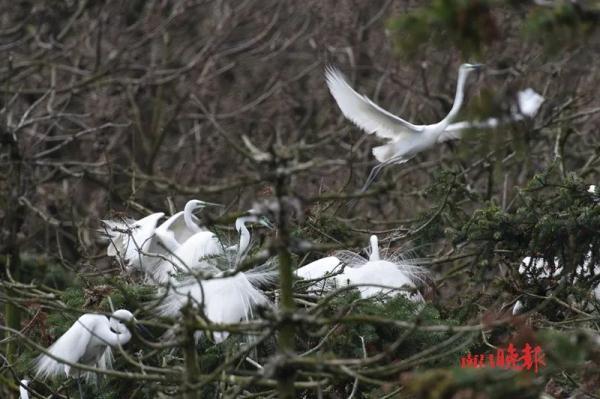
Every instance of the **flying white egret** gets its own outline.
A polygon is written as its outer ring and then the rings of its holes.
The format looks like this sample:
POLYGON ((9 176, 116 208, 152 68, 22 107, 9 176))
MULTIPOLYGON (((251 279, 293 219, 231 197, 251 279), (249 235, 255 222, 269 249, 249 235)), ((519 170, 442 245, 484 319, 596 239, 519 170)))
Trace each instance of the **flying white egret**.
POLYGON ((384 165, 406 162, 418 153, 431 147, 437 143, 439 137, 458 114, 464 99, 464 90, 468 75, 473 71, 480 68, 481 64, 462 64, 459 68, 457 85, 454 102, 448 114, 440 122, 429 125, 415 125, 381 108, 367 97, 358 93, 349 85, 340 71, 332 67, 326 68, 326 80, 330 91, 345 117, 369 134, 375 133, 377 137, 390 141, 390 143, 372 148, 372 153, 381 164, 376 166, 369 177, 365 189, 369 185, 384 165))
POLYGON ((101 220, 106 227, 98 231, 106 234, 110 241, 107 251, 107 255, 111 257, 116 257, 125 261, 125 266, 140 270, 144 270, 144 265, 148 260, 148 256, 144 255, 148 253, 152 247, 154 234, 158 222, 165 214, 158 211, 139 220, 125 219, 121 221, 111 220, 101 220))
MULTIPOLYGON (((124 323, 134 320, 132 313, 127 310, 121 309, 114 312, 109 319, 105 315, 89 313, 83 315, 55 342, 46 350, 52 357, 46 354, 41 354, 36 361, 36 377, 46 378, 56 376, 70 377, 73 373, 72 366, 61 361, 66 361, 70 363, 78 363, 95 367, 101 369, 108 369, 112 367, 112 353, 111 348, 128 343, 133 336, 124 323)), ((84 374, 88 379, 95 378, 94 373, 76 371, 77 376, 84 374)))
MULTIPOLYGON (((249 271, 236 273, 232 276, 222 277, 224 273, 217 270, 216 266, 210 267, 214 261, 218 263, 219 257, 205 260, 203 270, 212 274, 212 278, 202 280, 193 275, 189 275, 180 280, 172 278, 170 282, 170 286, 158 308, 160 314, 167 316, 176 316, 181 308, 191 299, 194 305, 201 306, 208 320, 213 323, 222 324, 237 323, 251 318, 256 307, 269 304, 269 299, 256 287, 266 285, 272 281, 274 277, 272 269, 268 267, 260 267, 249 271)), ((236 248, 237 252, 233 261, 227 252, 222 251, 222 246, 219 246, 220 254, 229 264, 229 271, 234 270, 247 251, 250 243, 250 233, 245 224, 249 222, 265 223, 257 214, 239 217, 236 221, 236 228, 240 234, 240 241, 236 248)), ((218 344, 228 337, 229 333, 225 331, 216 331, 213 336, 218 344)), ((182 247, 194 238, 190 237, 182 247)))
POLYGON ((337 255, 320 259, 296 270, 296 275, 305 279, 317 279, 327 277, 328 289, 332 286, 340 287, 346 285, 357 285, 362 298, 367 298, 382 294, 400 294, 415 302, 424 302, 423 297, 416 290, 416 282, 425 271, 421 268, 410 264, 404 261, 398 261, 394 259, 381 259, 377 236, 373 235, 370 238, 370 255, 368 260, 353 252, 347 251, 341 251, 337 255), (406 287, 412 291, 398 290, 406 287), (345 265, 342 272, 341 265, 345 265))
POLYGON ((19 391, 20 393, 19 399, 29 399, 29 393, 27 389, 29 382, 29 380, 25 379, 24 379, 20 381, 19 391))

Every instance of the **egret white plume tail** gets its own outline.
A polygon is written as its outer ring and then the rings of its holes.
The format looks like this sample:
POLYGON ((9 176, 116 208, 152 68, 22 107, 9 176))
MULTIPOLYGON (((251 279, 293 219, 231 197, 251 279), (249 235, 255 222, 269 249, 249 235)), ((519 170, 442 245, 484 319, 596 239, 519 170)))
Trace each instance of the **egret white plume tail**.
MULTIPOLYGON (((260 272, 247 274, 240 272, 233 276, 220 278, 216 277, 208 280, 198 281, 195 277, 190 277, 178 282, 173 282, 171 289, 166 294, 162 302, 158 307, 159 313, 168 316, 176 316, 181 308, 188 302, 188 297, 192 300, 194 305, 202 307, 204 313, 209 321, 220 324, 230 324, 251 319, 255 308, 259 306, 266 306, 270 304, 268 298, 254 285, 270 281, 270 273, 260 272)), ((228 337, 228 331, 221 331, 213 335, 218 343, 228 337)))

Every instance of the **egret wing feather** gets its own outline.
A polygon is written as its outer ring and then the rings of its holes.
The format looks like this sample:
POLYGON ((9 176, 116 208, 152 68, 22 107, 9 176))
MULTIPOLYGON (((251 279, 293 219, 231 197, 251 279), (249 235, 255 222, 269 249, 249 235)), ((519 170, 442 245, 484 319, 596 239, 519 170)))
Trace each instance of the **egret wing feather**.
POLYGON ((330 91, 342 112, 345 116, 359 127, 369 134, 375 133, 379 138, 394 139, 407 135, 418 134, 423 130, 423 126, 410 123, 378 106, 367 97, 358 93, 349 85, 340 71, 332 67, 326 68, 326 80, 330 91))
POLYGON ((299 268, 295 271, 296 275, 304 279, 318 279, 323 277, 329 274, 335 273, 341 270, 342 264, 341 260, 335 256, 331 256, 319 259, 299 268))
MULTIPOLYGON (((166 316, 175 316, 187 302, 190 297, 196 305, 202 305, 207 318, 214 323, 237 323, 241 321, 250 319, 256 306, 270 304, 268 298, 259 290, 252 283, 245 273, 239 273, 233 276, 221 278, 214 278, 199 282, 195 277, 189 277, 179 282, 173 282, 173 287, 167 294, 158 308, 159 313, 166 316)), ((215 334, 215 341, 220 342, 228 336, 228 332, 222 331, 215 334)))
MULTIPOLYGON (((106 316, 86 314, 80 317, 58 340, 47 349, 48 352, 59 359, 63 359, 71 363, 77 363, 79 359, 84 356, 88 343, 91 339, 91 332, 97 322, 99 317, 105 318, 106 316)), ((41 354, 37 359, 35 366, 36 370, 36 377, 46 378, 56 376, 63 374, 69 376, 71 366, 60 362, 45 354, 41 354)))

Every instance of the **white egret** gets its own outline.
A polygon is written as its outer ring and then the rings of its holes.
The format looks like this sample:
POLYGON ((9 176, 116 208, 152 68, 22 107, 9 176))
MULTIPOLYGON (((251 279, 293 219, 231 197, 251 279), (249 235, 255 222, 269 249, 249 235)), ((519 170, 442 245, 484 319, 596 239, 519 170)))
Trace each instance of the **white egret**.
POLYGON ((203 208, 209 206, 219 206, 221 205, 198 200, 191 200, 186 203, 183 211, 181 211, 168 218, 166 221, 156 228, 155 234, 170 251, 175 251, 176 248, 183 243, 194 234, 201 231, 206 231, 208 230, 198 224, 198 218, 193 214, 194 210, 203 208))
MULTIPOLYGON (((268 299, 257 287, 266 284, 272 280, 272 271, 250 271, 248 272, 240 272, 230 277, 219 277, 219 275, 207 280, 199 280, 193 276, 187 277, 181 281, 173 282, 173 286, 165 297, 158 309, 161 315, 174 317, 178 315, 180 309, 191 299, 193 304, 201 307, 206 317, 210 322, 220 324, 229 324, 247 320, 253 317, 253 310, 258 306, 264 306, 270 303, 268 299)), ((218 344, 228 337, 229 333, 225 331, 216 331, 213 336, 218 344)))
POLYGON ((262 216, 255 210, 252 209, 248 211, 248 215, 238 217, 235 222, 235 228, 239 236, 239 243, 236 245, 229 248, 228 249, 237 251, 236 264, 240 262, 246 254, 250 244, 250 232, 245 224, 250 223, 258 223, 270 229, 273 228, 271 224, 266 218, 262 216))
MULTIPOLYGON (((128 343, 132 337, 131 333, 124 323, 134 320, 132 313, 127 310, 121 309, 114 312, 109 319, 106 315, 88 313, 83 315, 53 344, 46 350, 52 357, 46 354, 41 354, 36 361, 36 376, 44 379, 48 377, 61 376, 70 377, 73 373, 72 366, 61 361, 86 365, 95 367, 99 369, 108 369, 112 367, 112 353, 111 348, 128 343)), ((75 370, 76 375, 84 374, 88 379, 95 378, 94 373, 75 370)))
MULTIPOLYGON (((167 316, 176 316, 181 308, 191 299, 195 305, 201 306, 208 320, 213 323, 222 324, 237 323, 251 318, 256 307, 269 304, 269 300, 257 287, 270 283, 274 277, 273 271, 269 267, 258 268, 245 272, 239 272, 232 276, 222 277, 224 272, 219 272, 212 262, 218 262, 218 256, 214 260, 206 259, 203 271, 212 272, 212 278, 202 280, 193 275, 185 277, 181 280, 171 279, 171 285, 158 309, 160 314, 167 316)), ((250 243, 250 233, 245 224, 249 222, 256 222, 265 223, 257 214, 239 217, 236 221, 236 229, 240 234, 240 241, 236 248, 237 252, 233 263, 228 254, 222 251, 222 246, 219 245, 220 253, 229 264, 229 271, 233 270, 246 253, 250 243)), ((228 337, 229 333, 225 331, 218 331, 213 334, 215 340, 218 344, 228 337)), ((180 248, 185 246, 194 237, 190 237, 180 248)))
POLYGON ((144 265, 148 260, 147 254, 152 247, 154 234, 158 221, 165 215, 161 211, 147 216, 139 220, 125 219, 121 221, 111 220, 101 220, 105 227, 99 231, 105 233, 108 237, 110 241, 107 251, 107 256, 116 257, 124 260, 127 267, 143 270, 144 265))
MULTIPOLYGON (((162 283, 168 281, 169 275, 177 271, 191 271, 195 269, 203 269, 206 271, 215 271, 210 262, 206 262, 206 258, 225 254, 223 246, 215 234, 207 230, 200 230, 185 240, 185 242, 177 247, 170 255, 166 255, 167 260, 163 260, 157 264, 152 274, 156 281, 162 283)), ((225 249, 237 251, 236 264, 239 263, 245 254, 250 243, 250 233, 245 223, 253 222, 257 222, 269 227, 270 225, 261 217, 252 210, 249 215, 236 218, 235 227, 240 236, 239 244, 225 249)))
POLYGON ((464 99, 464 90, 468 75, 473 71, 480 68, 481 64, 462 64, 459 68, 457 85, 454 102, 448 114, 440 122, 429 125, 415 125, 381 108, 367 97, 358 93, 349 85, 340 71, 332 67, 326 68, 326 80, 330 91, 342 112, 347 118, 368 134, 374 133, 378 137, 389 141, 390 143, 372 148, 372 153, 381 164, 376 166, 369 177, 365 189, 372 182, 383 166, 395 163, 402 163, 407 161, 418 153, 431 147, 437 143, 439 137, 455 118, 460 110, 464 99))
POLYGON ((335 256, 320 259, 296 270, 296 275, 305 279, 317 279, 327 277, 328 288, 335 286, 340 287, 346 285, 357 285, 362 298, 367 298, 382 294, 400 294, 415 302, 423 302, 423 297, 416 290, 416 282, 425 271, 421 268, 410 264, 404 261, 399 261, 395 259, 381 259, 377 236, 373 235, 370 238, 370 255, 368 260, 353 252, 347 251, 340 252, 335 256), (401 289, 406 287, 412 291, 401 289), (342 272, 341 265, 345 265, 342 272))
POLYGON ((215 234, 209 231, 199 231, 187 239, 184 243, 180 245, 171 253, 164 254, 165 259, 160 260, 151 271, 152 278, 159 283, 164 283, 168 281, 170 275, 179 271, 188 272, 197 269, 208 269, 212 266, 206 262, 206 258, 213 256, 222 254, 223 250, 222 246, 215 234))
POLYGON ((319 279, 324 277, 329 274, 330 275, 335 274, 342 271, 343 264, 339 258, 335 256, 331 256, 319 259, 299 268, 294 273, 299 277, 306 280, 313 279, 319 279))
POLYGON ((20 381, 19 391, 20 393, 19 399, 29 399, 29 392, 27 388, 29 383, 29 380, 24 379, 20 381))

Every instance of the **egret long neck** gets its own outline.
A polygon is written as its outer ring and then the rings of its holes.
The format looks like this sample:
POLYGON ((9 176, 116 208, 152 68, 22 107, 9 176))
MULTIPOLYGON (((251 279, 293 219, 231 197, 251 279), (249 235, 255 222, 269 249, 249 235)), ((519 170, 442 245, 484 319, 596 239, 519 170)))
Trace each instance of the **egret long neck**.
POLYGON ((192 213, 196 206, 192 201, 190 201, 185 205, 184 210, 184 221, 187 227, 191 231, 195 233, 201 231, 201 228, 194 222, 194 218, 192 213))
POLYGON ((461 108, 464 98, 464 90, 468 73, 468 71, 460 68, 458 76, 457 85, 454 101, 451 109, 447 115, 442 121, 444 128, 454 120, 461 108))
POLYGON ((95 331, 95 333, 99 339, 103 341, 110 346, 113 347, 120 345, 124 345, 130 341, 132 337, 132 335, 128 328, 123 324, 119 322, 115 323, 113 321, 114 326, 113 329, 118 332, 114 332, 108 327, 110 326, 105 326, 106 328, 99 329, 99 331, 95 331))
POLYGON ((376 235, 372 235, 370 238, 371 249, 371 253, 369 259, 371 261, 375 261, 380 260, 380 256, 378 244, 378 240, 376 235))
POLYGON ((242 258, 246 251, 249 245, 250 241, 250 233, 248 229, 245 225, 247 218, 241 217, 236 220, 236 228, 239 233, 240 237, 238 248, 238 252, 237 256, 238 258, 238 262, 242 258))

